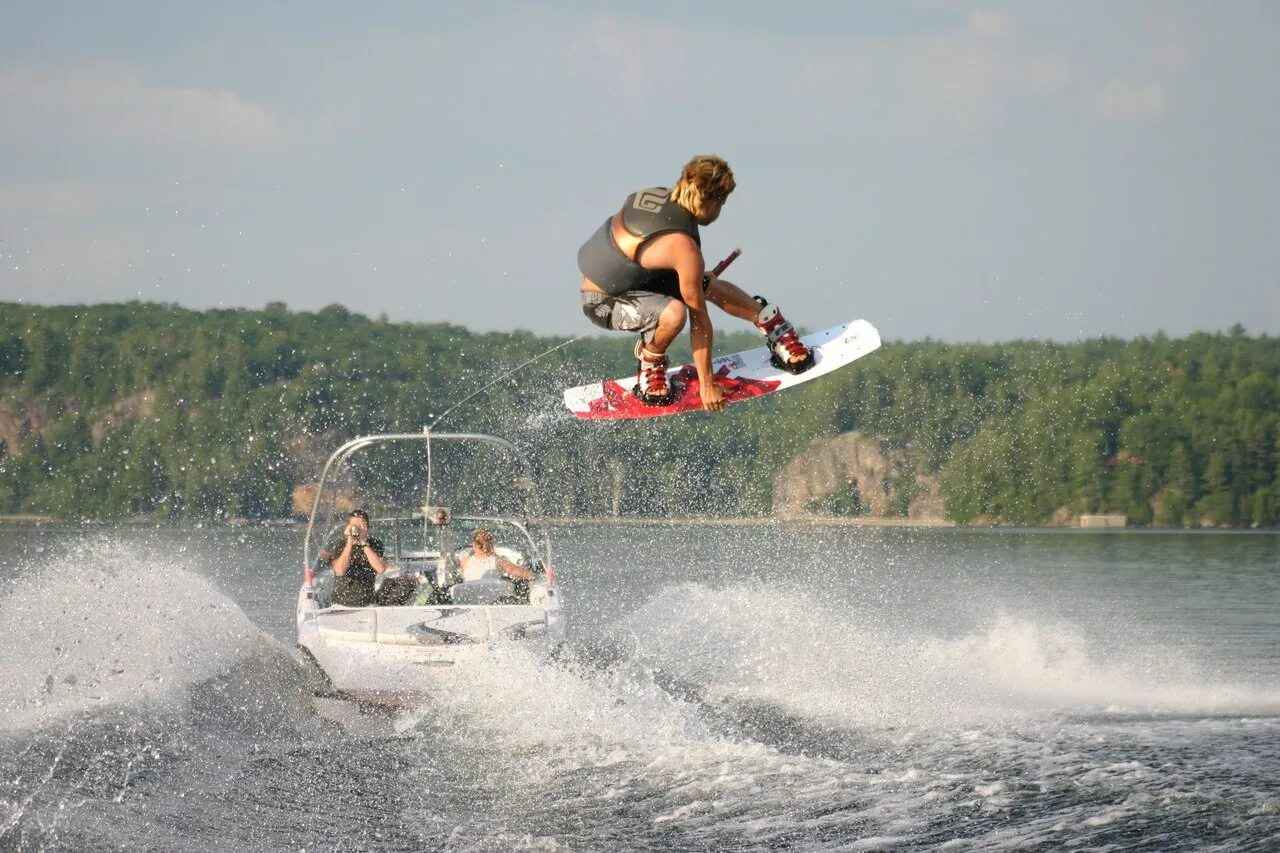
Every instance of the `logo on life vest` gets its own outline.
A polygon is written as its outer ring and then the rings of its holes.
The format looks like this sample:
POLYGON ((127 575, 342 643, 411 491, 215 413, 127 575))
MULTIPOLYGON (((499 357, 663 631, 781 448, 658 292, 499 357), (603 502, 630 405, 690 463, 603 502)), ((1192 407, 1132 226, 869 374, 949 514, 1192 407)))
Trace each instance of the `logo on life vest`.
POLYGON ((665 192, 657 189, 646 190, 637 194, 633 203, 633 208, 643 211, 653 213, 659 212, 667 200, 667 196, 665 192))

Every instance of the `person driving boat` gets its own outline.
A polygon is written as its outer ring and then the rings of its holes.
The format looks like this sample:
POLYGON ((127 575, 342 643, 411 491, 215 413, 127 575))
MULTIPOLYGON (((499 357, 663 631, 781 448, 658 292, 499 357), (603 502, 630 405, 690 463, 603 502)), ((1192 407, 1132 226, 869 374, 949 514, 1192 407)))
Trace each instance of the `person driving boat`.
POLYGON ((518 565, 495 553, 492 535, 483 528, 476 528, 472 538, 472 552, 462 558, 460 565, 461 580, 465 582, 486 579, 496 579, 506 576, 526 581, 532 581, 535 575, 528 569, 518 565))

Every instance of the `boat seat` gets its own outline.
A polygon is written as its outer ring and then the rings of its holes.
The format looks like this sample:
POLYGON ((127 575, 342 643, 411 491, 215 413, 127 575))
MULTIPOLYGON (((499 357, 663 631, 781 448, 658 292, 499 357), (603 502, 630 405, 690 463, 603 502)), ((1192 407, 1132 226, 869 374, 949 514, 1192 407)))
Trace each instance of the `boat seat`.
POLYGON ((514 584, 508 580, 495 578, 482 578, 476 580, 460 582, 451 587, 452 603, 458 605, 487 605, 507 603, 516 593, 514 584))

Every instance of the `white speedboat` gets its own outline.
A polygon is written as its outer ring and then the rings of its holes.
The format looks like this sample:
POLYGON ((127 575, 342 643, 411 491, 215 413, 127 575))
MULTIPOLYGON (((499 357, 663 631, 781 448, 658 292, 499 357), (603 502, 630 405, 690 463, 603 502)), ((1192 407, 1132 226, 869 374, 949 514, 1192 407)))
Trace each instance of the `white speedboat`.
POLYGON ((325 464, 314 501, 304 548, 305 577, 297 599, 298 647, 321 673, 327 694, 386 704, 402 704, 429 698, 438 682, 504 644, 516 644, 547 656, 565 639, 560 600, 551 565, 550 542, 542 525, 529 465, 514 445, 489 435, 415 433, 359 437, 338 448, 325 464), (388 568, 378 579, 380 603, 353 608, 334 603, 333 547, 342 541, 349 512, 359 506, 370 514, 370 538, 382 541, 388 568), (478 527, 491 533, 497 555, 532 572, 527 582, 498 575, 463 581, 458 565, 478 527))

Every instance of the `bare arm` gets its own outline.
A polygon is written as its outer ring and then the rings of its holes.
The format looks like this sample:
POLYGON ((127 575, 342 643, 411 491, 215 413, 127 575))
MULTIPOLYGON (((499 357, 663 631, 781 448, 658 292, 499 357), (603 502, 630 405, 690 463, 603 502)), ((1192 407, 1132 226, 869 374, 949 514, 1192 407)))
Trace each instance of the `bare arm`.
POLYGON ((703 409, 710 411, 723 410, 723 394, 715 383, 711 363, 714 334, 702 284, 705 273, 705 262, 699 247, 690 236, 682 233, 672 233, 659 236, 643 249, 640 265, 650 269, 672 269, 678 274, 681 299, 687 307, 690 320, 690 339, 694 362, 698 374, 703 409))
POLYGON ((364 548, 365 556, 375 573, 380 574, 384 573, 387 568, 387 564, 383 557, 375 551, 373 547, 366 542, 364 548))
POLYGON ((527 581, 533 580, 534 576, 533 572, 510 561, 499 556, 497 559, 500 570, 505 574, 527 581))
POLYGON ((334 574, 338 576, 344 576, 349 568, 354 544, 354 540, 351 536, 347 536, 344 546, 341 552, 333 557, 331 564, 334 574))
POLYGON ((380 574, 386 571, 387 567, 386 561, 369 544, 367 539, 359 540, 348 533, 342 551, 332 558, 331 565, 335 575, 344 576, 349 569, 355 548, 362 546, 368 563, 375 573, 380 574))

